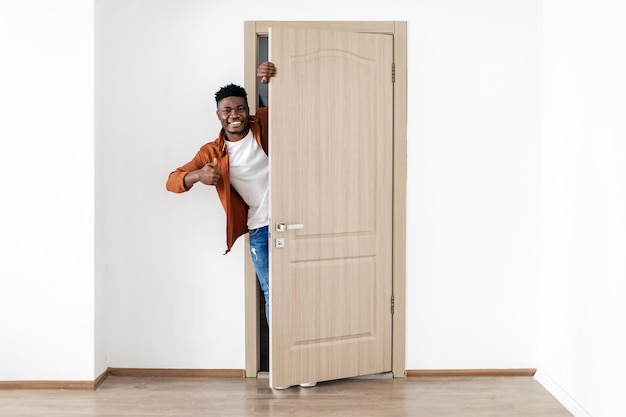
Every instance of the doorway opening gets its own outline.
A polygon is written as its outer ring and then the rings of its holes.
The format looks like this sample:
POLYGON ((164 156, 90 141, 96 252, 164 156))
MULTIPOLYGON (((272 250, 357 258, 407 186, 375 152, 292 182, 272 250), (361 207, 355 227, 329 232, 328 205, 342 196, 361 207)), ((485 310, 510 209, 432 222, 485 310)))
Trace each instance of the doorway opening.
MULTIPOLYGON (((269 328, 265 314, 264 297, 263 293, 259 285, 257 285, 258 291, 259 308, 257 312, 259 317, 259 340, 258 344, 259 356, 258 372, 269 372, 269 328)), ((268 61, 268 38, 265 36, 258 36, 257 52, 258 51, 257 67, 262 63, 268 61)), ((258 81, 257 86, 258 93, 256 98, 257 108, 268 106, 268 86, 258 81)))
MULTIPOLYGON (((269 372, 269 327, 266 319, 264 302, 258 302, 259 308, 258 312, 259 322, 259 343, 258 347, 259 353, 259 361, 258 372, 269 372)), ((259 292, 258 294, 259 300, 264 300, 264 295, 259 286, 259 292)))
MULTIPOLYGON (((393 296, 392 341, 392 372, 395 377, 404 377, 405 369, 405 307, 406 245, 406 123, 407 119, 406 106, 406 22, 304 22, 286 22, 248 21, 244 23, 245 65, 245 87, 249 95, 256 100, 250 100, 251 112, 255 112, 258 107, 267 105, 267 86, 259 82, 256 76, 256 67, 262 62, 267 60, 267 38, 270 27, 287 26, 321 30, 344 31, 393 35, 393 76, 394 80, 393 95, 393 196, 392 277, 393 296)), ((246 261, 245 279, 246 357, 246 377, 256 377, 259 372, 269 371, 269 361, 265 354, 269 349, 269 332, 264 315, 263 297, 259 290, 252 263, 246 261)))

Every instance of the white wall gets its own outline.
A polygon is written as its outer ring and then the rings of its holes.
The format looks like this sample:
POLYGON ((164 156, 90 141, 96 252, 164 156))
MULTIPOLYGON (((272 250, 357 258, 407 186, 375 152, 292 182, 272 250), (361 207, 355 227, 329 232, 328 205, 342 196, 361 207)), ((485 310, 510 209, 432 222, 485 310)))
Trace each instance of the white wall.
POLYGON ((93 380, 96 373, 94 351, 95 330, 93 215, 94 210, 93 105, 94 68, 93 61, 93 3, 79 0, 60 0, 52 2, 44 0, 1 0, 0 6, 0 188, 3 194, 0 214, 0 380, 93 380))
POLYGON ((408 108, 407 309, 407 369, 521 368, 535 366, 537 359, 537 299, 539 271, 540 61, 541 10, 539 1, 421 1, 414 12, 405 12, 409 27, 408 108))
POLYGON ((228 81, 241 82, 243 63, 241 19, 218 18, 213 1, 98 1, 96 5, 96 67, 98 178, 102 216, 98 220, 97 228, 102 251, 101 267, 106 281, 108 353, 109 367, 244 368, 243 246, 241 242, 225 257, 225 217, 214 189, 196 187, 184 196, 166 192, 165 183, 169 172, 191 159, 201 145, 213 139, 219 128, 215 114, 214 91, 228 81))
POLYGON ((224 256, 224 215, 213 190, 198 186, 185 196, 165 192, 164 183, 169 172, 190 159, 202 144, 214 138, 220 126, 214 114, 213 92, 228 82, 243 83, 243 20, 408 20, 409 117, 408 136, 408 251, 407 369, 535 367, 537 362, 539 265, 540 63, 541 8, 539 0, 493 1, 395 1, 383 3, 370 1, 295 3, 288 1, 245 2, 237 4, 237 14, 228 4, 197 0, 173 1, 96 1, 97 140, 103 217, 97 224, 102 240, 103 269, 107 284, 108 361, 114 367, 244 368, 243 249, 240 242, 228 256, 224 256))
POLYGON ((590 1, 544 0, 544 41, 543 182, 542 193, 543 209, 542 288, 539 380, 578 416, 610 417, 626 415, 626 406, 623 401, 623 377, 626 372, 626 339, 624 335, 626 255, 626 124, 624 116, 626 112, 626 52, 624 48, 626 5, 620 0, 590 1))

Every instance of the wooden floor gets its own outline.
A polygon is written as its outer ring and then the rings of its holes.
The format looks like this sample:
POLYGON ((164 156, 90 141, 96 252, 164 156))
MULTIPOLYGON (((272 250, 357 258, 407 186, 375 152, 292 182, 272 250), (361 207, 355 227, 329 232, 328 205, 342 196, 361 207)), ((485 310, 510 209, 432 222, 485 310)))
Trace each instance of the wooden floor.
POLYGON ((351 379, 321 383, 313 388, 293 387, 283 391, 272 391, 268 386, 268 378, 167 378, 110 376, 96 391, 69 390, 0 390, 0 417, 81 417, 85 416, 134 417, 173 416, 179 417, 196 416, 279 416, 292 417, 309 416, 372 417, 402 416, 421 417, 487 417, 551 417, 572 416, 532 377, 417 378, 397 379, 351 379))

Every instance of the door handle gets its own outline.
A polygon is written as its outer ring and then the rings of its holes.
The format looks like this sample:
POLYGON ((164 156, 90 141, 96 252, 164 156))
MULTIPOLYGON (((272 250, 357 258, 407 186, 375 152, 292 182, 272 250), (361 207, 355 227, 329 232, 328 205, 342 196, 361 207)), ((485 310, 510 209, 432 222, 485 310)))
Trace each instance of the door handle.
POLYGON ((287 230, 303 229, 304 228, 304 224, 294 224, 276 223, 276 231, 279 232, 283 232, 287 230))

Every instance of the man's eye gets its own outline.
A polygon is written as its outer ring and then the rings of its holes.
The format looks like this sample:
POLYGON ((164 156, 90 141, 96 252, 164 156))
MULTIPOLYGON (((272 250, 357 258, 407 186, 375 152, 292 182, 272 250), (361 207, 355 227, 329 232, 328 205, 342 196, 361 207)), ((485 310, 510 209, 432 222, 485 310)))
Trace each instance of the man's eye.
MULTIPOLYGON (((234 109, 236 111, 235 112, 239 114, 246 113, 248 110, 249 109, 245 106, 239 106, 234 109)), ((225 108, 220 110, 221 114, 225 116, 229 115, 233 110, 233 109, 229 108, 225 108)))

